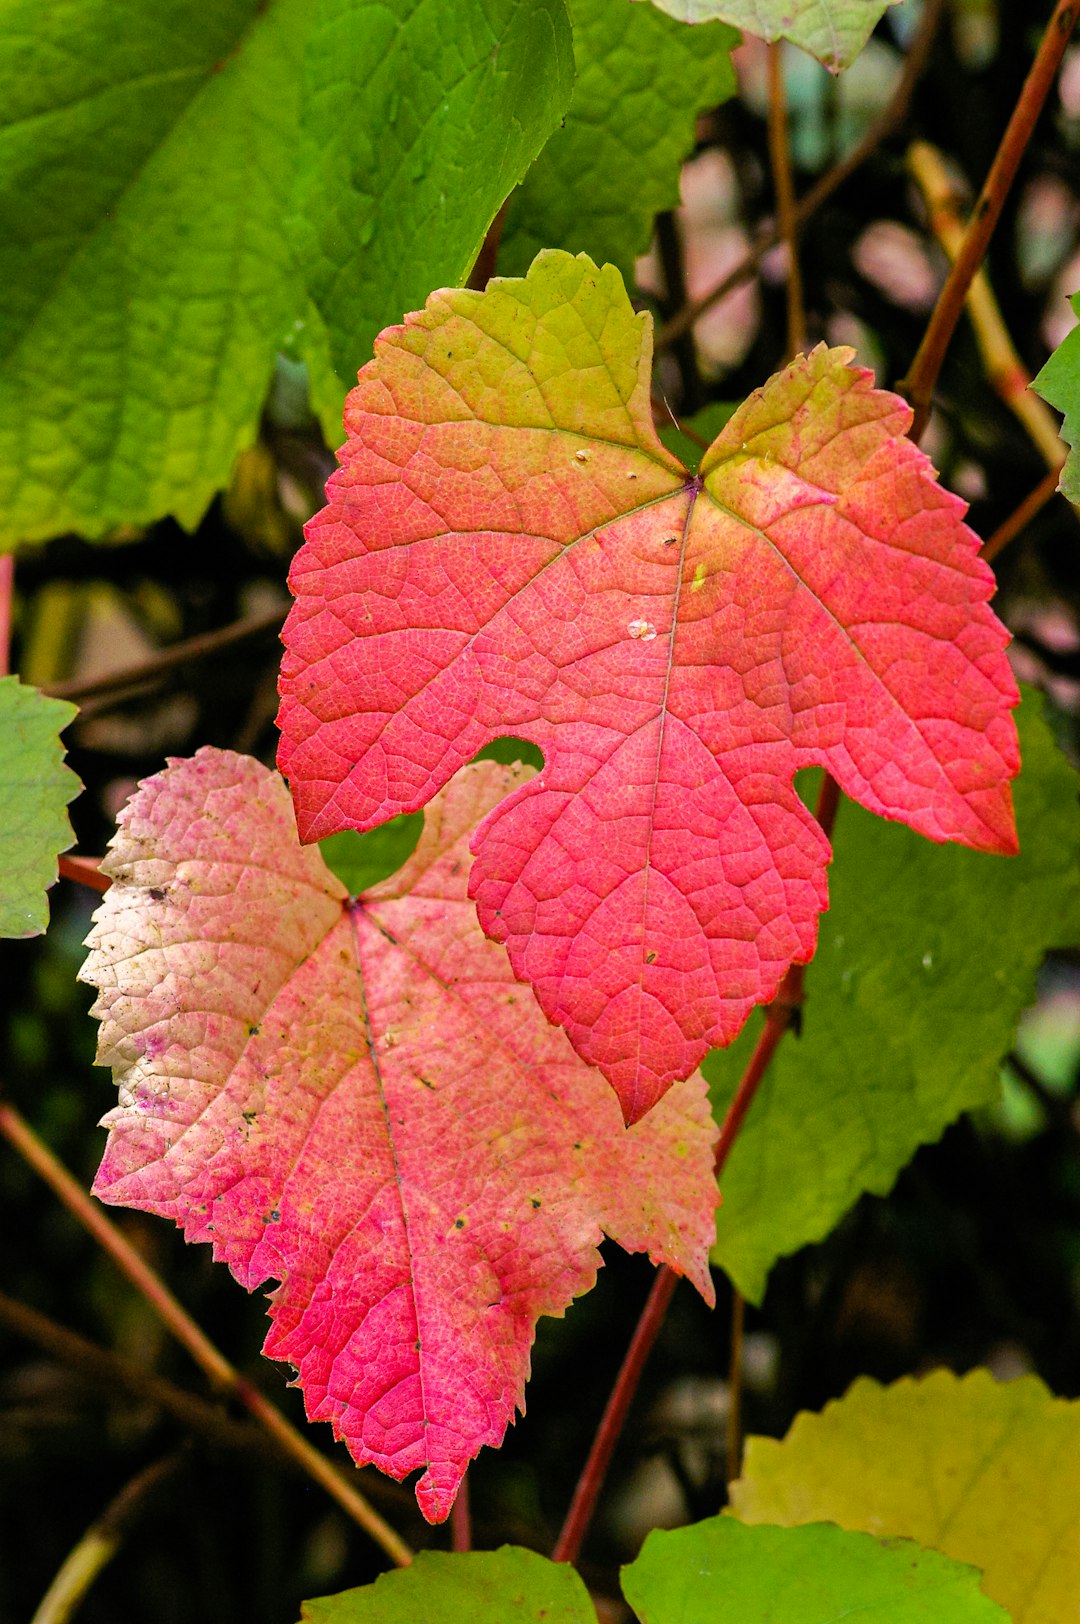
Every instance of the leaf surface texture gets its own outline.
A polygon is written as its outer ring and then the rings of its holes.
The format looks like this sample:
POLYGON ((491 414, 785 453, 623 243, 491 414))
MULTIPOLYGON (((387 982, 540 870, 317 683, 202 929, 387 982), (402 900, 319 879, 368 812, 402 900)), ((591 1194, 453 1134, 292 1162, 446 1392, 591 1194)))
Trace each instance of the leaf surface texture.
POLYGON ((49 912, 45 892, 57 880, 57 856, 74 842, 66 807, 81 787, 75 774, 65 764, 59 732, 77 714, 74 706, 46 696, 12 676, 0 677, 0 731, 4 740, 0 761, 0 937, 26 937, 42 933, 47 927, 49 912))
POLYGON ((522 1400, 536 1318, 560 1313, 595 1281, 601 1232, 686 1272, 711 1301, 706 1255, 713 1227, 712 1126, 700 1076, 670 1095, 663 1112, 627 1132, 604 1080, 580 1062, 479 929, 467 894, 469 829, 526 771, 483 762, 464 771, 429 810, 420 844, 402 871, 352 904, 317 852, 298 845, 288 793, 278 777, 250 758, 207 748, 144 783, 125 809, 105 866, 113 881, 95 920, 82 977, 98 987, 99 1062, 112 1065, 121 1093, 94 1190, 101 1199, 170 1216, 192 1240, 208 1241, 248 1290, 276 1278, 266 1353, 295 1366, 310 1418, 330 1421, 359 1463, 372 1462, 399 1479, 421 1467, 417 1498, 429 1520, 445 1518, 468 1460, 485 1444, 498 1444, 522 1400))
POLYGON ((296 602, 285 627, 279 764, 291 781, 302 839, 373 825, 423 805, 459 766, 500 733, 518 734, 541 747, 546 767, 487 818, 475 837, 472 889, 482 923, 584 1057, 604 1070, 634 1122, 713 1045, 731 1042, 754 1005, 771 997, 790 963, 811 957, 826 893, 827 842, 791 785, 798 767, 824 765, 861 804, 931 837, 1002 853, 1016 850, 1008 781, 1019 766, 1005 632, 986 605, 994 584, 955 498, 937 486, 927 459, 904 437, 910 410, 849 364, 851 351, 818 348, 758 389, 734 414, 692 477, 658 439, 651 421, 649 318, 634 314, 615 269, 557 252, 540 254, 526 279, 498 281, 484 293, 444 291, 382 338, 347 406, 343 460, 291 572, 296 602))

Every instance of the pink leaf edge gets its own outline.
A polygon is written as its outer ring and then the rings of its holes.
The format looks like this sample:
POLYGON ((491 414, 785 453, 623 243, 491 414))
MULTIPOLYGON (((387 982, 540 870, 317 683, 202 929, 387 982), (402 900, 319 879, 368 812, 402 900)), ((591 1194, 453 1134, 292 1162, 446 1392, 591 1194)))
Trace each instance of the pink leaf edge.
POLYGON ((143 783, 124 811, 105 866, 113 883, 96 915, 82 978, 98 987, 99 1062, 111 1065, 121 1092, 94 1190, 102 1200, 172 1217, 190 1241, 207 1241, 247 1289, 276 1278, 265 1354, 294 1365, 310 1419, 329 1421, 358 1463, 373 1463, 399 1480, 419 1468, 418 1502, 431 1522, 447 1516, 468 1460, 484 1445, 497 1445, 523 1401, 535 1324, 541 1314, 559 1314, 595 1281, 601 1232, 686 1274, 711 1303, 708 1249, 715 1235, 714 1130, 701 1077, 682 1084, 646 1122, 627 1131, 603 1077, 580 1061, 480 930, 467 895, 469 831, 529 770, 484 763, 465 769, 430 805, 417 852, 399 874, 353 902, 314 850, 299 846, 288 792, 279 777, 248 757, 206 748, 143 783))

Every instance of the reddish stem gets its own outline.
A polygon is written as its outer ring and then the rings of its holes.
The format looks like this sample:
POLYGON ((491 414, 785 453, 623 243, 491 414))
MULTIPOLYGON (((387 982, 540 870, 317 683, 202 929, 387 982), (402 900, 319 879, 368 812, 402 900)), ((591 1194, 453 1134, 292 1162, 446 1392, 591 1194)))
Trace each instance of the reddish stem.
POLYGON ((9 553, 0 557, 0 676, 8 675, 10 668, 10 652, 14 574, 14 555, 9 553))
POLYGON ((469 1552, 472 1548, 472 1535, 468 1471, 465 1471, 450 1513, 451 1537, 451 1547, 454 1552, 469 1552))
POLYGON ((1018 506, 997 528, 983 545, 980 556, 987 562, 992 561, 1031 521, 1059 490, 1060 468, 1048 472, 1018 506))
MULTIPOLYGON (((553 1552, 553 1560, 575 1562, 594 1513, 599 1495, 651 1349, 664 1321, 679 1276, 664 1265, 658 1271, 610 1395, 553 1552)), ((773 1003, 767 1008, 765 1024, 719 1131, 714 1164, 717 1177, 723 1169, 761 1081, 785 1031, 791 1026, 802 1003, 806 965, 793 965, 785 975, 773 1003)), ((841 794, 834 778, 824 775, 814 816, 830 839, 841 794)))
POLYGON ((767 46, 768 92, 768 117, 767 130, 769 154, 777 205, 778 230, 787 250, 786 300, 787 322, 787 338, 786 361, 805 349, 805 320, 802 279, 798 255, 798 220, 789 146, 787 111, 783 71, 782 43, 778 39, 767 46))
POLYGON ((553 1561, 576 1561, 589 1525, 616 1445, 620 1436, 644 1367, 663 1322, 679 1277, 666 1265, 658 1271, 609 1398, 585 1466, 578 1481, 570 1507, 552 1554, 553 1561))
POLYGON ((911 437, 918 443, 927 423, 933 390, 972 281, 983 260, 1013 180, 1047 96, 1055 80, 1064 52, 1077 20, 1077 0, 1058 0, 973 212, 960 247, 907 377, 897 386, 915 409, 911 437))
POLYGON ((60 854, 58 861, 58 871, 60 876, 101 893, 107 891, 111 883, 110 878, 99 870, 100 858, 67 854, 60 854))

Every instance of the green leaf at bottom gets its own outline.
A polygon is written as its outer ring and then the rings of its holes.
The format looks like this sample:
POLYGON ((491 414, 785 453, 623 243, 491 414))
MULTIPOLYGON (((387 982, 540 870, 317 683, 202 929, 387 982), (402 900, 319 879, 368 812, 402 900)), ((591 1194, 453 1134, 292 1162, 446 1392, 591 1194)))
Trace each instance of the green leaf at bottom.
POLYGON ((825 1523, 798 1528, 746 1526, 728 1517, 718 1517, 674 1531, 651 1532, 637 1561, 622 1571, 623 1590, 642 1624, 830 1624, 856 1617, 860 1624, 1005 1624, 1007 1614, 979 1590, 979 1571, 905 1540, 850 1533, 825 1523))
POLYGON ((556 1564, 526 1549, 505 1546, 495 1551, 452 1554, 422 1551, 410 1568, 383 1574, 371 1585, 304 1603, 301 1617, 312 1624, 597 1624, 595 1612, 584 1585, 574 1569, 565 1564, 556 1564))

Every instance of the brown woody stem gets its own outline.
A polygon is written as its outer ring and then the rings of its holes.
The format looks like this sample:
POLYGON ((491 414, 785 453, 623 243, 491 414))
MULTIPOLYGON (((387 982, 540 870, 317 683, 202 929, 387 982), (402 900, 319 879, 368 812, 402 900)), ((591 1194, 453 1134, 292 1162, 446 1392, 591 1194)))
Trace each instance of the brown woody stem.
POLYGON ((991 561, 1012 541, 1055 495, 1058 488, 1059 470, 1051 470, 1005 520, 998 527, 986 541, 981 550, 981 555, 987 562, 991 561))
POLYGON ((224 627, 172 644, 146 660, 89 680, 75 680, 51 685, 45 691, 52 696, 77 702, 87 698, 145 686, 178 667, 193 663, 239 643, 260 636, 280 627, 286 612, 284 606, 243 618, 224 627))
POLYGON ((200 1367, 218 1392, 235 1397, 286 1454, 310 1475, 384 1551, 395 1564, 406 1567, 412 1560, 412 1551, 363 1496, 346 1482, 335 1465, 305 1440, 278 1410, 240 1375, 212 1343, 155 1272, 142 1259, 119 1230, 75 1180, 12 1105, 0 1101, 0 1133, 41 1178, 108 1255, 200 1367))
POLYGON ((935 385, 971 284, 984 257, 1018 167, 1044 103, 1056 77, 1064 52, 1077 20, 1078 0, 1058 0, 973 212, 948 277, 936 303, 911 369, 898 386, 915 410, 911 436, 917 443, 925 428, 935 385))

